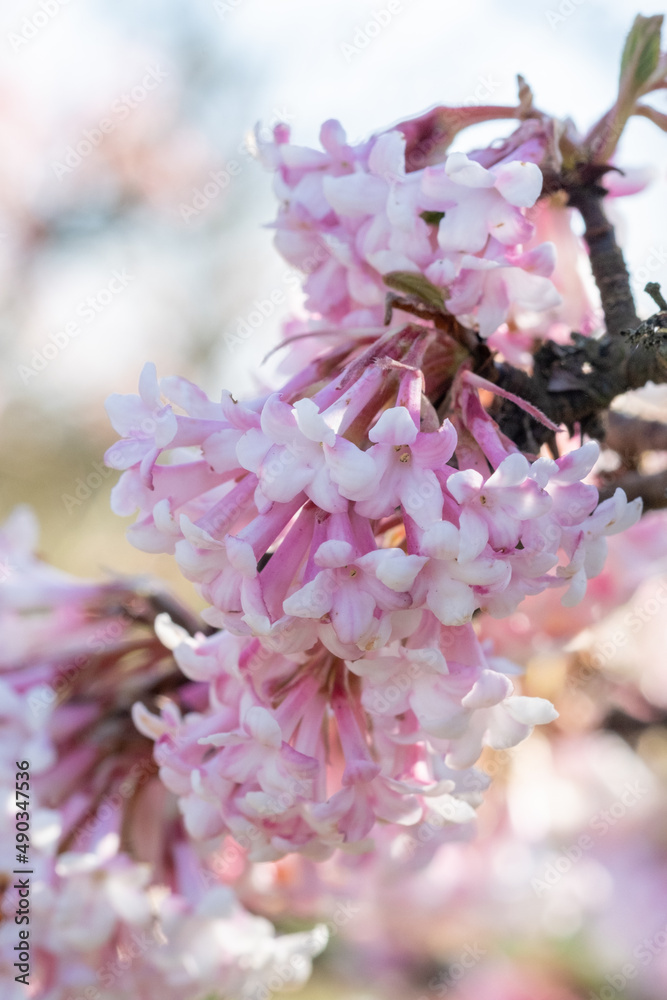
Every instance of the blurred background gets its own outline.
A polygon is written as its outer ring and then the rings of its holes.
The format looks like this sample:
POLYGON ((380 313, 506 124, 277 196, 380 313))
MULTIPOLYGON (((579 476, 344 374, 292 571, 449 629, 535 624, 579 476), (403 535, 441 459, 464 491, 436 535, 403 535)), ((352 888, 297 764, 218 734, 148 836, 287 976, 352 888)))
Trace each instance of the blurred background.
MULTIPOLYGON (((109 512, 109 492, 117 475, 103 468, 103 454, 114 438, 102 404, 111 392, 135 392, 144 361, 155 361, 159 375, 185 374, 216 397, 223 386, 242 394, 271 379, 275 363, 260 364, 280 337, 281 321, 301 308, 289 268, 272 249, 272 181, 253 157, 253 129, 288 123, 298 144, 315 145, 321 121, 338 117, 353 142, 436 104, 512 104, 516 95, 516 72, 525 75, 542 110, 574 119, 583 131, 613 103, 623 39, 638 9, 628 0, 471 0, 467 4, 416 0, 94 0, 12 0, 0 9, 0 130, 3 152, 0 162, 0 505, 4 518, 18 501, 33 504, 43 525, 42 554, 60 567, 81 574, 154 572, 192 599, 171 558, 138 553, 124 540, 125 523, 109 512), (281 301, 243 344, 236 333, 248 315, 279 290, 281 301)), ((663 1000, 667 990, 667 829, 662 812, 666 743, 663 735, 665 608, 660 596, 667 555, 664 520, 655 514, 651 530, 622 553, 573 628, 544 604, 495 639, 528 665, 527 689, 556 699, 563 714, 552 743, 541 735, 507 761, 490 762, 499 790, 482 809, 480 842, 454 849, 398 893, 372 884, 348 935, 342 930, 306 995, 441 997, 505 1000, 565 1000, 593 996, 663 1000), (598 655, 607 640, 599 631, 615 605, 632 609, 639 586, 649 587, 639 604, 656 603, 637 644, 629 624, 612 658, 598 655), (532 884, 586 833, 594 845, 542 894, 532 884), (602 835, 589 829, 600 810, 618 803, 632 781, 645 788, 602 835), (634 952, 648 935, 653 950, 646 966, 634 952), (654 667, 648 689, 638 666, 654 667), (626 579, 625 558, 635 567, 626 579)), ((654 310, 641 290, 647 279, 667 282, 667 138, 645 119, 633 119, 618 150, 620 166, 655 168, 649 188, 613 205, 643 317, 654 310)), ((470 149, 511 130, 501 122, 464 132, 454 148, 470 149)), ((666 418, 662 394, 647 390, 641 404, 646 415, 666 418)), ((275 889, 275 872, 248 889, 267 899, 275 889)))

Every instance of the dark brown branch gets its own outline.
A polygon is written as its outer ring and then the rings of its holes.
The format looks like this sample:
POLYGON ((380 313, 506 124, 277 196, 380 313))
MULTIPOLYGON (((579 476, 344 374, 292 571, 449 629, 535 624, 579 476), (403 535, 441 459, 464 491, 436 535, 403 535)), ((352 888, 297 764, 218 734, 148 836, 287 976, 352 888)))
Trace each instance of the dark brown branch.
MULTIPOLYGON (((601 416, 617 396, 646 384, 667 382, 667 312, 661 311, 642 324, 637 317, 627 267, 616 240, 613 226, 606 217, 602 200, 606 192, 596 182, 574 185, 572 180, 551 177, 548 190, 556 190, 559 183, 568 192, 570 203, 580 211, 586 226, 585 237, 589 246, 592 271, 599 289, 607 330, 601 339, 586 338, 573 332, 571 344, 559 345, 548 340, 536 351, 532 376, 503 364, 497 367, 496 376, 498 384, 535 404, 553 420, 573 432, 576 425, 591 437, 604 438, 604 423, 601 416)), ((503 403, 496 414, 503 430, 521 449, 535 451, 549 439, 549 434, 511 403, 503 403)))
POLYGON ((607 192, 600 185, 587 185, 569 191, 569 203, 580 211, 586 227, 584 236, 589 248, 592 271, 601 296, 607 334, 614 339, 624 331, 635 330, 639 325, 630 284, 629 276, 622 252, 616 241, 614 227, 605 215, 602 200, 607 192))
POLYGON ((613 411, 609 411, 604 417, 605 444, 620 455, 626 466, 633 467, 641 454, 645 451, 667 451, 667 422, 655 420, 651 421, 613 411))
POLYGON ((600 502, 612 496, 617 488, 623 488, 629 501, 638 498, 642 498, 644 511, 667 508, 667 470, 651 475, 643 475, 637 472, 630 472, 614 481, 607 483, 599 488, 600 502))

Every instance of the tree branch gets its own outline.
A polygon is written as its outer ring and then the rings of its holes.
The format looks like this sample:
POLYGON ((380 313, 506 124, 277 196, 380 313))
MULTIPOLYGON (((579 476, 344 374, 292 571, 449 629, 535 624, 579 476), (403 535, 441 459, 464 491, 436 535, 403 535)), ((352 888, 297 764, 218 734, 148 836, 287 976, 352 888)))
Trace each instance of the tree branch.
POLYGON ((609 410, 604 416, 605 444, 619 454, 628 469, 635 468, 638 459, 644 451, 667 451, 667 423, 659 420, 651 421, 609 410))
MULTIPOLYGON (((604 439, 605 427, 602 415, 617 396, 646 384, 667 382, 667 311, 662 309, 643 324, 637 318, 627 267, 616 240, 613 226, 606 217, 602 202, 606 190, 594 182, 574 186, 572 180, 560 179, 561 187, 568 191, 570 201, 581 213, 586 225, 585 237, 589 247, 592 271, 599 289, 607 328, 604 336, 596 340, 573 332, 570 344, 560 345, 548 340, 535 352, 532 376, 506 365, 496 365, 496 380, 498 384, 533 403, 557 423, 564 424, 572 434, 576 425, 592 437, 604 439)), ((548 432, 511 403, 503 402, 495 416, 503 430, 521 449, 535 451, 551 437, 548 432)), ((555 180, 551 177, 548 190, 555 190, 555 180)))
POLYGON ((651 475, 646 475, 636 472, 630 472, 614 480, 601 485, 599 489, 600 502, 612 496, 617 488, 623 488, 629 501, 638 498, 642 498, 644 511, 662 509, 667 508, 667 470, 651 475))
POLYGON ((636 329, 640 323, 636 313, 628 272, 622 252, 616 241, 614 226, 606 217, 602 201, 607 192, 601 185, 593 184, 574 188, 569 191, 569 204, 578 209, 585 223, 585 239, 589 248, 592 271, 601 296, 607 334, 610 338, 617 338, 623 331, 636 329))

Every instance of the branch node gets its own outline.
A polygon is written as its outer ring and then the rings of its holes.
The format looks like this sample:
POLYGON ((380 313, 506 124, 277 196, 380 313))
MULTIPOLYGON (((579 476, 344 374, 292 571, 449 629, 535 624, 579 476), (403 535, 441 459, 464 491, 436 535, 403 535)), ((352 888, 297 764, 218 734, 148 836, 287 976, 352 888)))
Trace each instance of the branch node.
POLYGON ((661 292, 661 285, 657 282, 650 282, 646 284, 644 291, 649 294, 661 311, 667 311, 667 302, 661 292))

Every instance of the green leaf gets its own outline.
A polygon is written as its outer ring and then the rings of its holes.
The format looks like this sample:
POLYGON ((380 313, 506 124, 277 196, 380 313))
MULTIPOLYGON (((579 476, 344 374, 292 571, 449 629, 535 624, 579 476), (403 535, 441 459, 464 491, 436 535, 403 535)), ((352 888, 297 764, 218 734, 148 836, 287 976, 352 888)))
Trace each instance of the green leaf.
POLYGON ((437 288, 423 274, 416 272, 404 272, 398 271, 389 273, 383 276, 384 283, 390 288, 402 294, 416 298, 431 308, 441 312, 445 312, 445 299, 448 295, 445 290, 437 288))
POLYGON ((651 76, 657 67, 660 55, 661 32, 664 15, 655 15, 648 17, 638 14, 627 37, 621 60, 619 88, 622 93, 628 89, 636 93, 651 76))
POLYGON ((429 211, 427 210, 420 213, 420 217, 429 224, 438 225, 445 216, 445 212, 439 211, 429 211))

